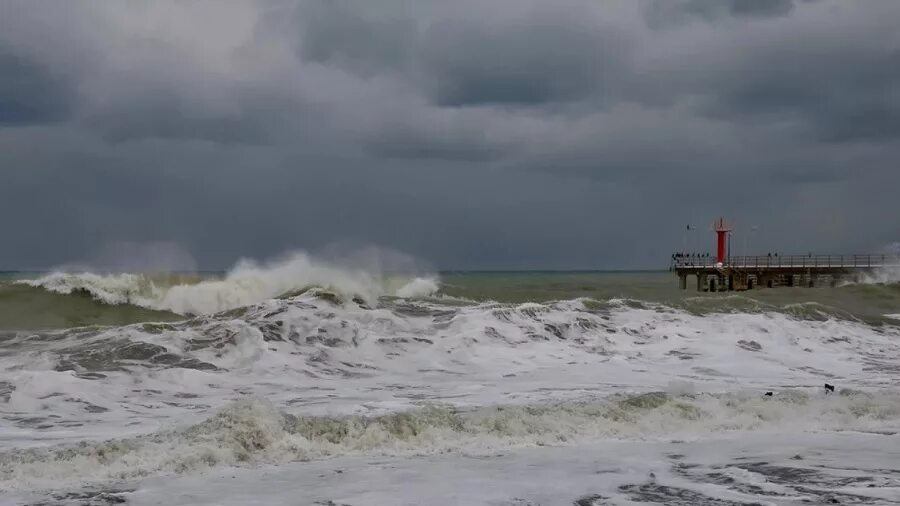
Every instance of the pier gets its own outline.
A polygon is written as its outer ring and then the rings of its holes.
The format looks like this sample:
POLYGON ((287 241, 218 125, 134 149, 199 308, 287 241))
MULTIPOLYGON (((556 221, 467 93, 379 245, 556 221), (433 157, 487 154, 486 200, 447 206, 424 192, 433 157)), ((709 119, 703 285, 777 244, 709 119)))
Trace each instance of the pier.
POLYGON ((697 291, 713 292, 718 291, 737 291, 761 288, 834 286, 843 280, 854 280, 873 273, 880 268, 900 268, 897 261, 884 255, 788 255, 744 256, 719 258, 709 255, 681 255, 673 255, 671 270, 678 275, 680 289, 687 289, 689 276, 695 276, 697 291))
MULTIPOLYGON (((857 280, 884 268, 900 268, 900 262, 895 258, 880 254, 848 255, 788 255, 768 254, 764 256, 741 256, 733 257, 729 254, 732 224, 719 217, 710 228, 717 233, 717 250, 716 255, 673 253, 670 269, 678 275, 680 289, 687 290, 689 276, 695 276, 697 291, 738 291, 758 288, 835 286, 843 280, 857 280)), ((693 230, 689 224, 687 230, 693 230)))

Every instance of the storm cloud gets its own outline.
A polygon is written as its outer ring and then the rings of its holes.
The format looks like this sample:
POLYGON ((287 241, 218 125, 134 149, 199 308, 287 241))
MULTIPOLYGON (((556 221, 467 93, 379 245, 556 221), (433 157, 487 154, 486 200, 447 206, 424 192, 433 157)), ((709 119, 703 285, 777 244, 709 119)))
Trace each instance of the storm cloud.
POLYGON ((119 251, 165 243, 167 254, 202 269, 223 269, 241 257, 268 258, 296 248, 325 252, 334 243, 376 244, 406 252, 441 268, 659 268, 677 248, 709 249, 706 225, 720 214, 735 220, 737 245, 743 230, 758 226, 748 248, 760 251, 853 253, 875 251, 900 239, 897 192, 900 187, 900 4, 892 1, 850 2, 835 0, 707 0, 425 2, 387 1, 46 3, 7 0, 0 2, 0 269, 44 268, 119 251), (684 237, 687 223, 701 229, 684 237))

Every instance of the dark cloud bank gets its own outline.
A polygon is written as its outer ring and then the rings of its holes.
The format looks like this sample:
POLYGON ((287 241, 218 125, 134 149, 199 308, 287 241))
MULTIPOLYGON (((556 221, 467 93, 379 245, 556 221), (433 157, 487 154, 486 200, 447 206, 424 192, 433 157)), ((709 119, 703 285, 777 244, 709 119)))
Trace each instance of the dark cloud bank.
POLYGON ((759 228, 750 242, 758 250, 855 252, 873 250, 900 239, 900 40, 900 1, 742 0, 411 2, 394 1, 45 3, 6 0, 0 6, 0 268, 46 267, 110 251, 110 244, 165 244, 188 250, 200 268, 225 268, 240 256, 267 257, 298 247, 315 251, 341 241, 382 245, 408 252, 443 268, 658 268, 681 243, 687 222, 702 226, 691 239, 695 248, 711 238, 701 229, 720 213, 759 228))

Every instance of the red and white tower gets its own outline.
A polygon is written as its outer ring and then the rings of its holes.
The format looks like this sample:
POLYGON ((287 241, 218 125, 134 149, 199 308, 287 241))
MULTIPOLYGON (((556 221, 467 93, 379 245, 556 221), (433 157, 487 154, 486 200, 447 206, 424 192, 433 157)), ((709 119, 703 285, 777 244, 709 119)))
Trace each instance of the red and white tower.
POLYGON ((724 263, 726 257, 728 238, 728 233, 732 231, 732 225, 724 220, 726 219, 720 217, 713 223, 713 228, 717 234, 717 255, 716 259, 717 263, 724 263))

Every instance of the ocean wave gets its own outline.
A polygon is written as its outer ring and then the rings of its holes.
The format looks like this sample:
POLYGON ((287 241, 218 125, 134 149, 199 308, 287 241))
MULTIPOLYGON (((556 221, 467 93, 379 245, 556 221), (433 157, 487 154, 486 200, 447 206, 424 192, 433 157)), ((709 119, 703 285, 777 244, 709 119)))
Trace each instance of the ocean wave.
POLYGON ((894 394, 845 391, 829 396, 791 389, 771 398, 749 393, 674 395, 662 392, 615 396, 603 399, 521 405, 502 405, 468 409, 431 405, 419 409, 374 416, 307 416, 285 413, 263 398, 250 398, 235 402, 199 424, 138 437, 0 452, 0 480, 8 489, 70 486, 90 482, 133 479, 158 474, 187 473, 217 466, 238 466, 312 459, 351 454, 418 455, 451 452, 488 453, 511 447, 542 445, 564 445, 608 439, 661 440, 705 438, 717 433, 792 429, 877 431, 896 427, 900 421, 900 397, 894 394))
POLYGON ((41 288, 54 293, 66 295, 87 295, 98 301, 112 305, 130 304, 149 307, 164 294, 164 288, 157 286, 154 280, 145 275, 128 273, 116 274, 99 274, 88 272, 77 273, 53 272, 33 280, 21 280, 16 283, 37 288, 41 288))
POLYGON ((883 389, 894 382, 900 350, 900 327, 836 319, 807 320, 780 313, 698 315, 668 307, 631 308, 623 303, 598 307, 587 300, 548 303, 451 305, 429 300, 389 299, 377 308, 360 301, 336 301, 326 292, 310 291, 287 299, 273 299, 221 313, 181 321, 15 334, 1 343, 0 370, 6 370, 0 394, 11 423, 26 429, 40 425, 43 433, 70 432, 71 426, 134 428, 135 418, 148 422, 192 416, 223 406, 238 392, 268 398, 281 405, 339 410, 408 408, 426 400, 468 405, 577 397, 585 392, 605 392, 666 386, 673 382, 690 383, 683 391, 767 390, 832 383, 870 389, 883 389))
POLYGON ((33 280, 25 280, 17 282, 61 294, 86 294, 101 302, 112 305, 128 304, 186 315, 210 314, 249 305, 287 294, 317 287, 339 292, 348 298, 359 297, 371 302, 385 295, 409 298, 419 298, 434 294, 438 289, 438 281, 435 275, 406 276, 338 266, 312 257, 306 253, 298 252, 278 261, 262 264, 249 260, 242 260, 220 279, 190 279, 187 283, 184 276, 157 276, 127 273, 111 274, 54 272, 33 280))
POLYGON ((112 305, 101 302, 85 291, 74 291, 75 295, 58 293, 48 290, 23 284, 15 284, 0 282, 0 332, 35 331, 46 331, 50 329, 70 328, 99 325, 116 327, 142 321, 167 321, 183 319, 183 316, 172 313, 129 304, 112 305))
MULTIPOLYGON (((444 369, 464 368, 505 348, 516 352, 501 358, 516 362, 514 354, 534 354, 526 348, 540 345, 571 359, 622 357, 648 363, 656 361, 690 364, 692 360, 726 362, 737 348, 755 353, 744 359, 763 358, 766 363, 801 368, 819 357, 828 360, 820 368, 845 376, 862 367, 873 367, 900 355, 900 328, 893 325, 872 326, 858 320, 830 317, 816 305, 779 312, 697 314, 661 304, 635 304, 626 300, 599 302, 589 299, 543 303, 510 304, 506 303, 455 304, 436 299, 389 299, 374 307, 359 298, 347 300, 333 291, 310 289, 286 298, 277 298, 179 322, 134 324, 125 327, 76 329, 23 335, 5 342, 4 348, 27 347, 31 352, 57 360, 56 369, 91 373, 123 370, 126 366, 181 367, 192 362, 202 369, 256 367, 291 368, 311 377, 372 375, 387 368, 404 365, 408 367, 440 364, 444 369), (390 357, 406 357, 406 362, 396 362, 390 357)), ((534 357, 519 363, 541 363, 540 357, 534 357)))

